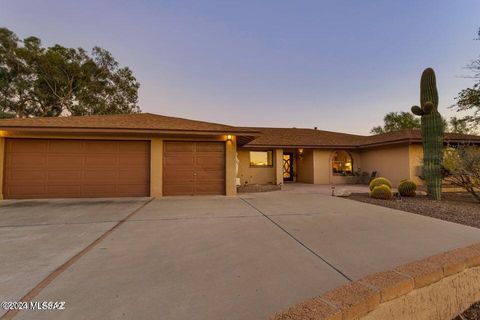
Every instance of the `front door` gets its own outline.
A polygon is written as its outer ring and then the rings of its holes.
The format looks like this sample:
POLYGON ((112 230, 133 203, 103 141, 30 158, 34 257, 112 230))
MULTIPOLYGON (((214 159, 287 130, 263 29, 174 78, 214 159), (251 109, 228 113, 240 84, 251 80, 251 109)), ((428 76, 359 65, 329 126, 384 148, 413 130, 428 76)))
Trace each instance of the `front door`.
POLYGON ((284 153, 283 156, 283 180, 286 181, 293 181, 293 153, 284 153))

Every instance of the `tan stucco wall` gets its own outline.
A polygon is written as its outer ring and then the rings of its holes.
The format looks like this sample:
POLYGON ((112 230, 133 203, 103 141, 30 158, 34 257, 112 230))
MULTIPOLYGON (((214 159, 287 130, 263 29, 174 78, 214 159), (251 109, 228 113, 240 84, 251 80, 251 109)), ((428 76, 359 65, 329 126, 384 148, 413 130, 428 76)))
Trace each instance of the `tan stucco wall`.
POLYGON ((410 179, 417 183, 418 184, 423 184, 422 180, 418 177, 421 173, 421 167, 423 160, 423 146, 420 144, 413 144, 409 146, 409 155, 410 175, 410 179))
POLYGON ((302 156, 296 161, 296 165, 297 181, 305 183, 314 183, 314 154, 313 150, 308 149, 304 149, 302 156))
POLYGON ((0 192, 1 200, 3 197, 3 177, 4 155, 4 148, 5 138, 27 138, 50 139, 83 139, 106 140, 149 140, 151 143, 151 157, 150 180, 150 196, 155 197, 161 197, 163 192, 163 141, 225 141, 226 145, 226 195, 236 195, 235 174, 236 152, 236 137, 234 136, 231 141, 226 141, 226 137, 222 137, 215 139, 200 139, 196 137, 174 138, 167 138, 147 136, 132 137, 120 135, 119 136, 105 135, 69 135, 29 134, 17 134, 2 132, 2 137, 0 137, 0 192))
POLYGON ((151 175, 150 182, 150 196, 155 197, 161 197, 163 189, 163 140, 160 138, 152 138, 151 141, 151 162, 150 167, 151 165, 150 174, 151 175))
POLYGON ((233 137, 231 141, 226 141, 226 170, 225 174, 226 182, 226 195, 231 196, 236 195, 237 191, 236 186, 236 158, 237 150, 236 141, 236 137, 233 137))
POLYGON ((273 150, 273 159, 272 160, 274 165, 271 167, 250 167, 250 158, 249 154, 250 150, 246 149, 238 149, 239 169, 238 176, 242 185, 244 185, 246 181, 249 184, 274 184, 276 181, 276 170, 275 165, 277 156, 275 150, 273 150))
POLYGON ((314 171, 314 179, 313 184, 330 184, 330 162, 332 150, 324 150, 318 149, 313 151, 314 171))
POLYGON ((377 170, 377 176, 381 176, 390 180, 394 186, 397 186, 400 181, 404 179, 408 179, 411 177, 410 162, 410 150, 408 145, 402 145, 396 146, 378 148, 374 148, 363 150, 360 154, 362 168, 362 171, 366 171, 370 173, 377 170))
POLYGON ((283 149, 275 149, 274 154, 274 159, 273 159, 275 170, 275 184, 283 184, 283 149))

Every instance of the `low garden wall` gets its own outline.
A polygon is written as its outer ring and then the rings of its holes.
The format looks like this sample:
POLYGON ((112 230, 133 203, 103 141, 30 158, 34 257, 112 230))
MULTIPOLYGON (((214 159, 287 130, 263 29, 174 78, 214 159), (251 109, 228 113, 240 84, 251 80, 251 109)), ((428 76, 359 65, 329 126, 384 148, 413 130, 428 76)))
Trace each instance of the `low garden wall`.
POLYGON ((439 320, 450 320, 465 310, 472 304, 480 300, 480 243, 468 247, 454 250, 401 266, 392 270, 370 275, 362 279, 332 290, 319 297, 308 300, 274 316, 274 320, 306 320, 348 320, 352 319, 373 320, 408 320, 412 319, 439 320))

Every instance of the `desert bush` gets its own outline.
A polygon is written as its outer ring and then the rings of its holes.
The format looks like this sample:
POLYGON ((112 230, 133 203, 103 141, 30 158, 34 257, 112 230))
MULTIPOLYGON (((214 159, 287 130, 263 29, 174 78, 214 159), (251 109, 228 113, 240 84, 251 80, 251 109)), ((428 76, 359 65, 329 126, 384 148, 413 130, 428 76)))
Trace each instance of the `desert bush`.
POLYGON ((379 177, 372 180, 369 185, 370 190, 373 191, 374 188, 378 186, 385 185, 389 187, 390 190, 392 186, 392 185, 390 181, 388 179, 381 177, 379 177))
POLYGON ((412 197, 416 195, 416 191, 417 187, 416 183, 410 180, 402 180, 398 186, 398 192, 399 192, 401 196, 410 197, 412 197))
POLYGON ((443 161, 443 166, 446 172, 445 179, 448 182, 462 188, 471 194, 480 202, 480 148, 476 146, 466 145, 458 145, 460 146, 446 148, 444 152, 443 161))
POLYGON ((372 198, 379 199, 387 200, 393 198, 393 194, 391 189, 388 185, 382 184, 384 185, 375 186, 371 192, 370 195, 372 198))

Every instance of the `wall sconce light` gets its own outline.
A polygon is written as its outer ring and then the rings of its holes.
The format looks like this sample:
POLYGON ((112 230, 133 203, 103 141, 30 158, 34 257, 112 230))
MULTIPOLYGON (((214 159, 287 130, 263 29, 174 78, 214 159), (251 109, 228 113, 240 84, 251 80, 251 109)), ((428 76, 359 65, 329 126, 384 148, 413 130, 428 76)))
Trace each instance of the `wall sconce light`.
POLYGON ((302 155, 304 150, 303 148, 299 148, 298 151, 300 155, 302 155))
POLYGON ((232 139, 232 135, 228 134, 227 137, 227 141, 231 141, 232 139))

